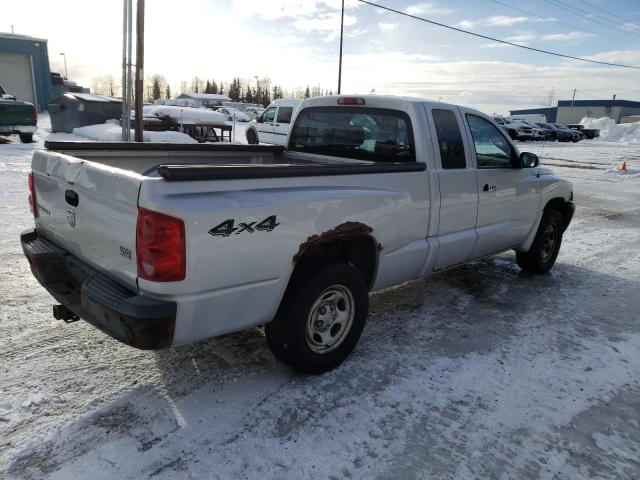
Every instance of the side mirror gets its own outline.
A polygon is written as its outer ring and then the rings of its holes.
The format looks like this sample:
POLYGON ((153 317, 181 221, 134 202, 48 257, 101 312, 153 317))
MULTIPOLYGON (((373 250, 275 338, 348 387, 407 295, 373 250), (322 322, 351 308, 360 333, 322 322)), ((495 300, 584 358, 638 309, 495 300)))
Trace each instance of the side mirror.
POLYGON ((519 159, 519 168, 533 168, 539 166, 539 160, 538 156, 532 153, 528 152, 521 152, 519 159))
POLYGON ((264 118, 263 115, 260 115, 256 117, 255 120, 258 123, 262 123, 264 122, 264 118))

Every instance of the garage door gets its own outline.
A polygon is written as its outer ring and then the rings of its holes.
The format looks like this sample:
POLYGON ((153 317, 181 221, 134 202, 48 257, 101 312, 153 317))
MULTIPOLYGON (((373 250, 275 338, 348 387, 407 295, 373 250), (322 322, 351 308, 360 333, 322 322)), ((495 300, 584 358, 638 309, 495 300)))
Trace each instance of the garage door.
POLYGON ((8 94, 14 95, 18 98, 35 104, 35 98, 33 86, 33 80, 30 57, 26 55, 0 52, 0 83, 8 94))

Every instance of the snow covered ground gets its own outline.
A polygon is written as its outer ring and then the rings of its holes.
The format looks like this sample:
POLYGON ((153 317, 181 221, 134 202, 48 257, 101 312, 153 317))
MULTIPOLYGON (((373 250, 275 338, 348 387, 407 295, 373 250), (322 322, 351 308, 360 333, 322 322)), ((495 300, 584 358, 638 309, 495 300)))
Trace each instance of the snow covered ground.
POLYGON ((638 478, 640 474, 640 180, 640 146, 586 141, 575 144, 523 144, 521 148, 540 154, 543 163, 574 181, 578 209, 553 272, 535 277, 520 272, 511 253, 481 261, 372 295, 370 319, 356 351, 341 368, 319 377, 300 376, 276 362, 267 349, 260 329, 160 352, 141 352, 118 343, 82 321, 67 326, 51 317, 52 300, 31 275, 17 239, 20 231, 33 225, 27 205, 26 178, 33 149, 40 147, 46 134, 40 132, 35 145, 0 142, 0 477, 13 479, 264 478, 290 479, 555 478, 638 478), (617 173, 615 166, 627 160, 631 174, 617 173))

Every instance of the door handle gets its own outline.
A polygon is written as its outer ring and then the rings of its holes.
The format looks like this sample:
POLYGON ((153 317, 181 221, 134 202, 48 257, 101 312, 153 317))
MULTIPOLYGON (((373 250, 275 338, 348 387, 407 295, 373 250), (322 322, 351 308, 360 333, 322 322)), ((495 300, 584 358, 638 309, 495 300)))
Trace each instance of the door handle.
POLYGON ((498 186, 494 185, 485 184, 483 188, 483 191, 486 192, 491 192, 496 191, 497 187, 498 186))

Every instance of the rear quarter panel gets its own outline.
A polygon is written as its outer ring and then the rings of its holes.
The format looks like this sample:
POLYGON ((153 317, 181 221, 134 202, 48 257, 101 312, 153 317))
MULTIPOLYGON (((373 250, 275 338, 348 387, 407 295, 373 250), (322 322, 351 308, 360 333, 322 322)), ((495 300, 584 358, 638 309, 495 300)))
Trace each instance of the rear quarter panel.
POLYGON ((426 230, 428 206, 428 179, 425 173, 403 173, 247 180, 167 182, 161 179, 146 179, 141 186, 140 206, 184 219, 187 245, 187 276, 184 282, 160 283, 138 280, 141 293, 175 300, 178 304, 178 320, 174 343, 183 343, 239 330, 272 320, 295 266, 294 257, 311 235, 319 235, 346 222, 360 222, 370 227, 374 238, 380 245, 378 272, 374 290, 418 277, 426 256, 426 230), (228 236, 213 236, 208 231, 225 221, 232 219, 236 228, 242 223, 259 222, 270 216, 276 216, 277 227, 272 231, 235 231, 228 236))

